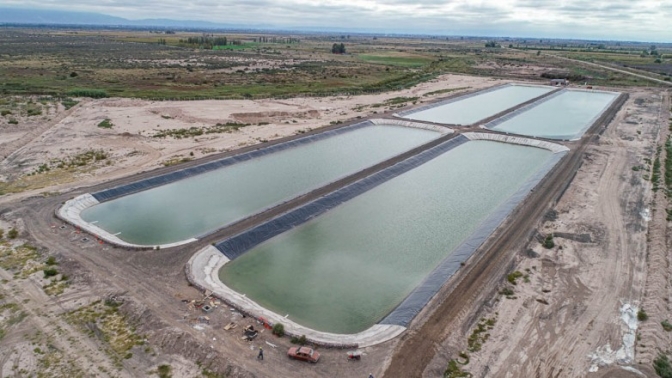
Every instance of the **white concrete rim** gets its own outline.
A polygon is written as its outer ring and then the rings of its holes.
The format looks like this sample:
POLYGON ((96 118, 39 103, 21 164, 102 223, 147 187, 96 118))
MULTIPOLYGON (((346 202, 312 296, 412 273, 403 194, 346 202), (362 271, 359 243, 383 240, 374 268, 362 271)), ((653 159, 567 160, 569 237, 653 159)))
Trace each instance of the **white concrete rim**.
POLYGON ((462 134, 470 140, 487 140, 500 142, 534 147, 546 149, 554 153, 559 153, 569 151, 569 148, 560 144, 524 137, 502 134, 489 133, 467 132, 462 134))
POLYGON ((195 238, 192 238, 173 243, 157 245, 141 245, 129 243, 93 224, 88 222, 81 218, 81 214, 84 210, 101 203, 88 192, 65 202, 65 204, 56 211, 56 215, 61 219, 80 229, 85 231, 110 244, 121 247, 139 249, 164 249, 187 244, 199 240, 195 238))
POLYGON ((339 334, 317 331, 301 325, 261 306, 251 299, 233 290, 221 282, 218 275, 221 268, 230 261, 226 256, 213 246, 207 246, 194 254, 187 264, 186 269, 187 276, 190 282, 202 290, 209 291, 215 296, 237 309, 258 319, 263 318, 271 324, 282 323, 287 334, 297 336, 305 335, 307 339, 319 345, 335 347, 357 347, 361 348, 378 344, 391 340, 404 332, 406 327, 396 325, 376 324, 364 331, 354 334, 339 334))

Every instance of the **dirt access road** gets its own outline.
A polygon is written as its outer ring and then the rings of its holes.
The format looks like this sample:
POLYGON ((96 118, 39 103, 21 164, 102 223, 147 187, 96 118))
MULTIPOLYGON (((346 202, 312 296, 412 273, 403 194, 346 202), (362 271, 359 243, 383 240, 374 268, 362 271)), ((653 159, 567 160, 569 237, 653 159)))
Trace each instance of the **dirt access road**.
POLYGON ((551 54, 544 53, 543 55, 549 56, 555 58, 574 62, 585 65, 597 67, 608 70, 644 79, 668 86, 672 86, 672 82, 661 80, 650 76, 629 71, 595 63, 583 61, 555 55, 551 54))

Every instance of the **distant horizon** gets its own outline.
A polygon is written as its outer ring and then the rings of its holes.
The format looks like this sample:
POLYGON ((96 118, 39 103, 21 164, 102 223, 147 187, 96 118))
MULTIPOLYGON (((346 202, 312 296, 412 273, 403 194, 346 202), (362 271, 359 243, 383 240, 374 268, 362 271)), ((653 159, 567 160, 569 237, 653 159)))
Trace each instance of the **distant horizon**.
POLYGON ((671 43, 663 38, 669 36, 664 19, 672 17, 672 6, 655 1, 603 1, 571 0, 560 5, 554 0, 502 0, 496 3, 487 0, 476 6, 462 0, 449 1, 429 0, 423 6, 404 0, 365 0, 357 5, 348 0, 338 4, 328 0, 325 5, 309 0, 266 1, 258 0, 237 3, 204 5, 184 4, 165 0, 160 3, 151 0, 138 5, 130 6, 122 0, 111 0, 102 5, 86 0, 74 0, 66 4, 56 0, 38 1, 0 0, 0 24, 76 25, 81 26, 124 26, 202 29, 241 29, 267 31, 328 32, 372 34, 444 36, 495 38, 540 39, 658 43, 671 43), (339 21, 343 16, 348 16, 348 27, 343 27, 339 21), (274 13, 270 9, 281 9, 285 11, 284 17, 274 13), (260 13, 252 18, 251 13, 260 13), (538 19, 544 15, 543 23, 538 19))

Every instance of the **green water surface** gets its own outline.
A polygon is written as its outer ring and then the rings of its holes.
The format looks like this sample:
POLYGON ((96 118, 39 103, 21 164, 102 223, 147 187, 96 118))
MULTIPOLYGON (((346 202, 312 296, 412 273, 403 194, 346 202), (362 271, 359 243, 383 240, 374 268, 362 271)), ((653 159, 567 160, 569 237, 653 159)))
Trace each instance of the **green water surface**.
POLYGON ((569 90, 531 109, 509 119, 493 128, 493 130, 522 135, 564 140, 572 140, 580 138, 585 131, 592 123, 611 103, 619 95, 618 93, 575 91, 569 90))
POLYGON ((547 93, 556 88, 550 87, 524 86, 518 85, 509 85, 492 91, 417 112, 403 116, 409 119, 446 124, 463 125, 470 125, 508 109, 547 93))
POLYGON ((272 238, 225 265, 220 272, 220 279, 231 288, 246 295, 261 305, 305 326, 322 331, 347 334, 361 331, 376 323, 392 310, 496 208, 517 191, 521 184, 544 165, 552 155, 548 150, 487 141, 470 141, 347 202, 289 231, 272 238))
POLYGON ((392 157, 438 137, 439 133, 428 130, 386 125, 376 125, 365 127, 226 167, 169 184, 101 203, 82 212, 82 218, 128 242, 143 245, 155 245, 172 243, 198 236, 259 212, 265 209, 392 157))

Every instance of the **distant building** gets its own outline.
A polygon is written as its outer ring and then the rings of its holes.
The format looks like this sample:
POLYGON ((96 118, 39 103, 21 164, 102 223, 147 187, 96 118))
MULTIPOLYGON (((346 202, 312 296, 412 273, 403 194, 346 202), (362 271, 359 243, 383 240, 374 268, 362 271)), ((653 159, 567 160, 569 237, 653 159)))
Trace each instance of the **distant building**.
POLYGON ((550 81, 550 85, 555 86, 565 86, 569 84, 569 81, 566 79, 551 79, 550 81))

